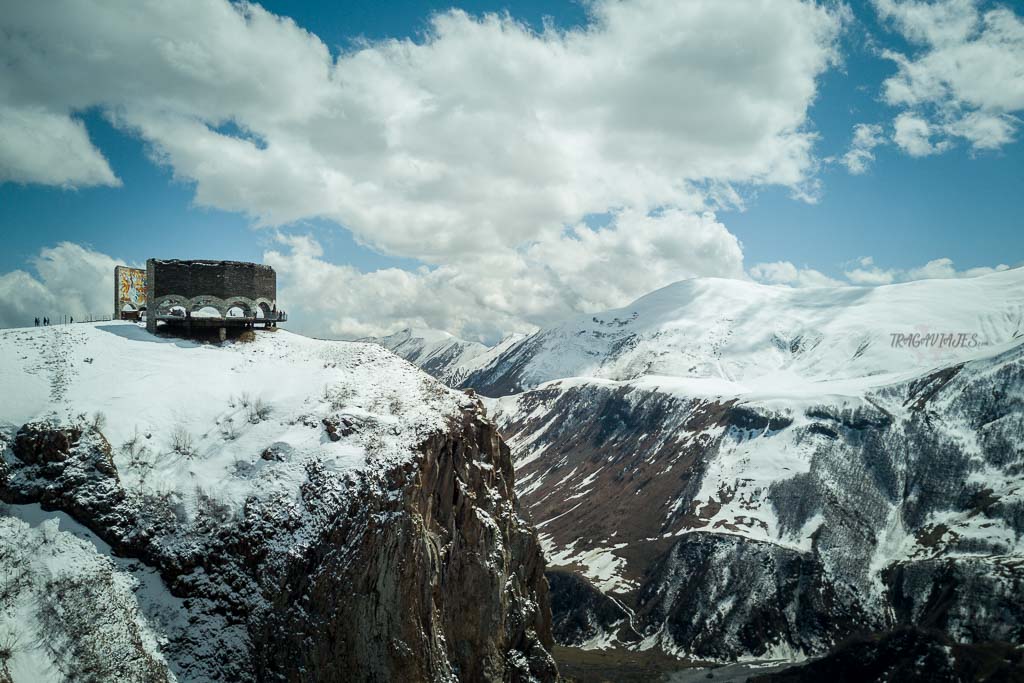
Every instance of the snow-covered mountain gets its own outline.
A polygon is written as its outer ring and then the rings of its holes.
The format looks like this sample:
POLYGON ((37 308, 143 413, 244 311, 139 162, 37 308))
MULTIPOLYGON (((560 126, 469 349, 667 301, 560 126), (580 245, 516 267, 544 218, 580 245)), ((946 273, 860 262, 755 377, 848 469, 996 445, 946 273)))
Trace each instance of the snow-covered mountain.
POLYGON ((822 652, 855 630, 883 631, 905 622, 938 626, 960 641, 995 640, 1019 642, 1024 635, 1024 604, 1017 600, 1024 573, 1024 269, 968 280, 933 280, 876 288, 797 290, 724 280, 690 280, 659 290, 620 310, 566 321, 525 339, 464 381, 493 396, 524 388, 491 404, 516 459, 519 493, 542 534, 552 573, 556 634, 565 642, 595 646, 614 643, 715 659, 751 656, 802 656, 822 652), (560 595, 567 591, 578 598, 567 605, 560 595))
POLYGON ((554 680, 547 589, 537 535, 516 513, 509 454, 476 400, 447 388, 374 344, 316 341, 282 331, 258 333, 252 343, 213 345, 150 335, 129 322, 0 331, 0 497, 6 504, 0 516, 0 575, 7 578, 0 600, 0 680, 29 681, 90 680, 183 681, 234 680, 554 680))
POLYGON ((976 355, 1024 334, 1024 268, 971 279, 927 280, 880 287, 790 288, 729 279, 699 278, 678 282, 643 297, 628 306, 598 314, 578 316, 525 337, 509 348, 477 358, 463 383, 488 396, 506 395, 537 387, 547 381, 579 376, 621 381, 653 376, 689 378, 730 391, 748 392, 763 387, 776 391, 783 387, 838 380, 882 382, 976 355))
POLYGON ((473 359, 487 352, 489 348, 482 344, 460 339, 446 332, 430 329, 408 328, 387 336, 365 338, 358 341, 378 344, 384 347, 452 386, 459 384, 464 378, 466 372, 463 367, 470 367, 473 359))
POLYGON ((1024 270, 1016 269, 971 279, 921 281, 876 288, 794 289, 721 279, 694 279, 671 285, 618 310, 576 317, 474 358, 461 384, 493 398, 487 402, 516 458, 518 494, 541 532, 549 563, 556 636, 564 643, 595 647, 615 645, 714 659, 773 656, 790 658, 822 653, 855 631, 887 631, 904 623, 939 628, 960 642, 1024 640, 1024 483, 1024 270))

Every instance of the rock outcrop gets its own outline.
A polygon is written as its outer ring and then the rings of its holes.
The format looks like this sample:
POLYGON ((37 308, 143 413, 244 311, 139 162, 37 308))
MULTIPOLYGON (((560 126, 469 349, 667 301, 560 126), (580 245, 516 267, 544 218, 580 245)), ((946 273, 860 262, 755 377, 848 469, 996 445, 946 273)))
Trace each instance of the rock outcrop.
POLYGON ((1024 651, 1008 643, 992 642, 965 645, 956 642, 939 630, 904 627, 894 631, 877 634, 855 636, 842 643, 826 657, 779 672, 750 678, 751 683, 810 683, 827 680, 836 683, 859 683, 863 681, 900 681, 906 683, 957 683, 964 681, 1010 682, 1024 680, 1024 651))
POLYGON ((341 681, 555 681, 558 675, 549 653, 552 636, 543 558, 534 532, 517 515, 510 455, 493 426, 476 407, 463 409, 449 429, 426 438, 413 458, 391 469, 337 479, 328 471, 310 464, 298 507, 290 501, 249 501, 241 518, 233 519, 213 503, 190 524, 176 517, 171 501, 144 499, 121 487, 105 438, 91 427, 27 424, 19 430, 0 471, 0 499, 11 504, 40 503, 44 509, 65 511, 110 544, 120 554, 135 557, 158 569, 174 594, 187 599, 194 631, 170 642, 163 651, 179 680, 341 681))
POLYGON ((601 617, 593 599, 570 600, 556 591, 581 595, 577 583, 553 580, 555 638, 566 644, 609 642, 722 661, 742 656, 780 657, 821 654, 851 634, 914 625, 939 629, 959 643, 1024 641, 1024 549, 1021 523, 1024 427, 1024 345, 1002 353, 876 389, 863 396, 780 401, 692 397, 627 383, 567 381, 499 400, 496 414, 517 459, 518 486, 525 507, 539 525, 553 571, 571 573, 622 605, 630 618, 601 617), (640 637, 620 631, 628 622, 640 637))

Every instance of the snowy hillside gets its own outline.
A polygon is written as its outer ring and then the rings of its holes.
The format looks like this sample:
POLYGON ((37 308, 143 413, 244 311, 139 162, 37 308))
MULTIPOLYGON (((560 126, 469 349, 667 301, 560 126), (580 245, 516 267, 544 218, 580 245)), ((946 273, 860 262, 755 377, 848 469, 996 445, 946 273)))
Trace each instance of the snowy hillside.
POLYGON ((368 466, 385 467, 410 457, 412 448, 431 432, 443 428, 466 400, 441 389, 373 345, 314 340, 283 331, 259 337, 257 343, 220 346, 152 337, 141 326, 118 322, 0 331, 0 384, 18 389, 0 394, 0 423, 9 430, 40 419, 66 423, 83 416, 87 422, 101 415, 103 436, 115 447, 114 461, 126 486, 154 492, 170 487, 192 501, 197 490, 215 492, 218 499, 238 507, 251 495, 293 490, 305 478, 304 467, 313 457, 336 473, 368 466), (322 421, 326 418, 373 426, 350 439, 335 441, 323 437, 322 421), (251 462, 251 456, 272 445, 292 455, 285 460, 251 462), (269 470, 265 476, 240 477, 237 472, 247 464, 269 470))
POLYGON ((506 349, 477 357, 464 383, 491 397, 516 393, 555 379, 586 376, 622 381, 651 375, 720 380, 736 384, 741 391, 747 385, 776 387, 828 380, 879 377, 876 381, 889 381, 940 365, 986 354, 986 347, 1002 344, 1024 335, 1024 269, 1015 269, 971 279, 918 281, 888 286, 797 289, 729 279, 699 278, 682 281, 656 291, 621 309, 579 316, 541 330, 506 349))
POLYGON ((99 414, 106 418, 100 431, 113 446, 131 445, 114 451, 114 461, 126 485, 153 492, 169 486, 191 499, 195 490, 216 491, 217 499, 237 507, 250 495, 292 490, 304 479, 304 465, 313 457, 337 473, 368 466, 386 467, 411 456, 412 448, 432 432, 443 428, 466 400, 437 386, 373 345, 320 341, 285 332, 260 336, 256 343, 220 346, 154 337, 130 322, 0 331, 0 383, 19 390, 0 395, 0 421, 10 429, 41 418, 66 423, 82 415, 89 422, 99 414), (256 478, 238 477, 239 464, 271 445, 294 456, 286 460, 251 463, 273 471, 256 478), (346 440, 333 441, 324 437, 321 422, 326 418, 373 426, 346 440))
POLYGON ((514 512, 511 464, 494 429, 471 398, 453 391, 376 345, 313 340, 282 331, 258 333, 254 342, 216 345, 150 335, 132 323, 101 323, 0 331, 0 496, 7 505, 0 520, 5 537, 22 539, 16 552, 0 553, 0 572, 40 579, 16 584, 0 606, 0 632, 18 641, 0 667, 18 680, 59 680, 103 663, 103 677, 152 681, 287 678, 300 668, 309 675, 412 680, 477 670, 504 677, 516 670, 544 681, 553 679, 543 568, 535 536, 514 512), (90 626, 88 643, 54 625, 61 618, 90 626), (464 619, 465 601, 489 607, 477 623, 464 619), (382 653, 377 643, 394 639, 407 643, 400 652, 382 653), (67 599, 55 607, 41 597, 56 586, 67 599), (473 661, 447 642, 472 643, 473 661), (136 669, 112 669, 128 656, 136 669), (98 616, 108 602, 121 611, 98 616), (380 618, 363 624, 367 612, 380 618))
POLYGON ((455 375, 448 372, 470 364, 474 358, 486 352, 489 348, 481 344, 460 339, 446 332, 428 329, 405 329, 393 334, 378 338, 367 338, 359 341, 378 344, 416 365, 425 371, 453 386, 462 379, 457 370, 455 375))

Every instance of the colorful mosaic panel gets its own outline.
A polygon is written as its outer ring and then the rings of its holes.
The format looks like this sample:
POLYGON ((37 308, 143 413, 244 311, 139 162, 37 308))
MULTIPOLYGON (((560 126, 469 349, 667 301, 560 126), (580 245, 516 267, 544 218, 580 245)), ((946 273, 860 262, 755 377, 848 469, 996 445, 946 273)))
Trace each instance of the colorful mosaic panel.
POLYGON ((118 294, 118 310, 124 310, 124 305, 129 304, 137 310, 146 305, 146 270, 124 267, 117 267, 116 285, 118 294))

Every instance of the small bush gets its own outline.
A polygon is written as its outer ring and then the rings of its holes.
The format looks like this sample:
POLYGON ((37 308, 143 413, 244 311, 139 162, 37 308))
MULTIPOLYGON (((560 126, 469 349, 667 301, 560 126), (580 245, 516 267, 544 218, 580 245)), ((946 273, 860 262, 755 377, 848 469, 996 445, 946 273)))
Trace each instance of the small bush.
POLYGON ((140 435, 136 425, 132 437, 122 444, 122 452, 127 456, 130 461, 136 459, 140 450, 144 448, 142 444, 140 435))
POLYGON ((389 404, 389 408, 392 415, 399 415, 403 410, 404 405, 401 399, 397 394, 390 399, 389 404))
POLYGON ((195 490, 196 498, 196 509, 195 526, 200 529, 210 530, 231 521, 233 517, 233 508, 228 504, 219 501, 203 489, 197 486, 195 490))
POLYGON ((180 425, 174 428, 171 437, 172 450, 177 453, 184 456, 189 457, 195 454, 193 439, 191 435, 184 427, 180 425))
POLYGON ((94 432, 101 432, 106 428, 107 422, 106 414, 98 410, 91 418, 89 425, 94 432))
POLYGON ((20 648, 21 644, 21 635, 15 630, 6 625, 0 629, 0 664, 6 664, 20 648))
POLYGON ((232 418, 227 418, 221 423, 220 427, 221 435, 225 440, 230 441, 237 439, 238 435, 238 430, 232 418))
POLYGON ((257 398, 249 404, 247 414, 249 422, 255 424, 267 419, 271 413, 271 409, 269 405, 261 399, 257 398))
POLYGON ((0 545, 0 610, 7 610, 13 607, 22 591, 30 587, 33 579, 30 570, 30 556, 34 550, 26 545, 24 535, 19 533, 17 538, 7 538, 4 543, 0 545))
POLYGON ((140 481, 144 482, 147 476, 154 466, 149 449, 145 444, 143 438, 139 433, 136 426, 133 436, 124 443, 121 448, 128 461, 128 467, 139 472, 140 481))
POLYGON ((323 398, 330 406, 332 410, 337 411, 342 409, 348 405, 355 396, 355 391, 348 387, 324 385, 323 398))

